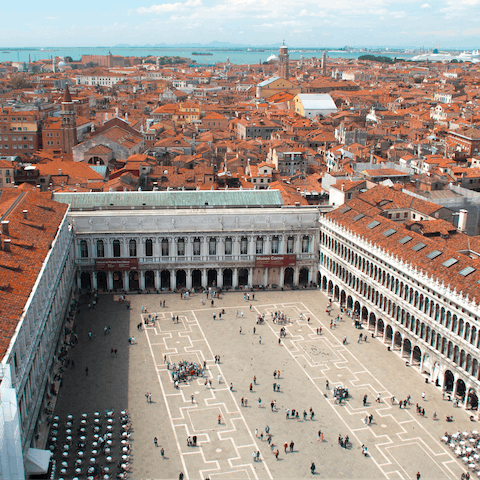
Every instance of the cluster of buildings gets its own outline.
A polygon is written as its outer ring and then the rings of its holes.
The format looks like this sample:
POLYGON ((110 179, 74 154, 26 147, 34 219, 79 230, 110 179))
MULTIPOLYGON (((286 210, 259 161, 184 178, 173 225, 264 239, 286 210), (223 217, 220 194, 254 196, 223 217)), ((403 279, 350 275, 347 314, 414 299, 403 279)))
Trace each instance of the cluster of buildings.
POLYGON ((29 457, 48 447, 43 431, 65 332, 67 314, 74 294, 81 290, 165 292, 211 286, 229 290, 250 289, 319 288, 359 318, 379 338, 435 384, 457 396, 465 408, 477 409, 479 396, 480 240, 480 67, 467 63, 451 65, 440 63, 386 65, 355 60, 316 58, 291 62, 284 44, 277 58, 263 65, 234 65, 229 62, 206 67, 150 59, 87 57, 76 63, 45 62, 30 73, 18 72, 11 64, 0 65, 0 478, 22 479, 28 474, 29 457))

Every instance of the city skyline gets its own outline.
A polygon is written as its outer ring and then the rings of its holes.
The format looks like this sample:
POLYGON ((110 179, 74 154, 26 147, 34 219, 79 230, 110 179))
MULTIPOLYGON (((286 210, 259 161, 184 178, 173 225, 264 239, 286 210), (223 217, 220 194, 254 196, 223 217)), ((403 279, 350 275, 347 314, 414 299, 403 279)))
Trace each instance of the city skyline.
POLYGON ((5 26, 0 33, 0 45, 5 47, 84 46, 112 46, 119 44, 143 45, 192 43, 205 44, 215 41, 254 46, 278 43, 282 38, 290 47, 386 46, 395 46, 455 49, 471 49, 480 47, 480 28, 475 27, 480 16, 479 0, 392 1, 388 0, 342 0, 335 2, 302 0, 298 2, 263 0, 201 0, 169 1, 154 3, 147 1, 118 5, 109 0, 100 4, 89 1, 78 4, 67 4, 54 0, 40 10, 31 0, 22 5, 22 12, 15 4, 3 5, 2 16, 5 26))

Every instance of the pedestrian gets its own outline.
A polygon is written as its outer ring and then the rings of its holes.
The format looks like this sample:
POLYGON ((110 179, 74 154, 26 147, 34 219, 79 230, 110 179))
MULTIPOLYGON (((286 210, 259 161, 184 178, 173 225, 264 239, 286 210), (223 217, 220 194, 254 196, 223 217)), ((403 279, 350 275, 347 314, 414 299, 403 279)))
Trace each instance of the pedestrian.
POLYGON ((421 475, 420 474, 418 471, 416 475, 416 480, 420 480, 421 475))
POLYGON ((293 452, 294 444, 294 443, 295 442, 291 441, 289 446, 290 450, 290 452, 293 452))
POLYGON ((329 382, 330 381, 326 380, 326 388, 328 391, 329 387, 329 382))
POLYGON ((255 429, 255 437, 258 438, 258 429, 255 429))
POLYGON ((285 443, 284 446, 284 452, 287 453, 287 451, 288 443, 285 443))
POLYGON ((376 402, 381 403, 381 395, 379 392, 377 395, 376 402))
POLYGON ((241 314, 242 319, 244 316, 244 312, 242 309, 241 314))
POLYGON ((194 396, 195 395, 191 394, 191 399, 193 405, 194 402, 194 396))
POLYGON ((250 383, 249 388, 250 391, 253 391, 253 385, 254 384, 250 383))
POLYGON ((218 375, 217 379, 218 377, 218 383, 221 384, 222 377, 221 374, 218 374, 218 375))
POLYGON ((146 399, 146 402, 149 403, 149 396, 148 391, 145 395, 146 399))
POLYGON ((346 345, 347 343, 347 336, 345 336, 343 340, 343 345, 346 345))
POLYGON ((312 476, 315 472, 316 467, 314 463, 315 462, 311 462, 310 471, 311 469, 312 476))
POLYGON ((274 404, 273 401, 270 403, 271 407, 271 411, 273 411, 274 404))
POLYGON ((262 338, 260 335, 259 340, 259 344, 263 343, 262 342, 262 338))
POLYGON ((253 384, 256 385, 256 377, 254 374, 253 380, 253 384))
POLYGON ((256 332, 256 327, 253 327, 253 334, 257 333, 256 332))
POLYGON ((163 460, 164 459, 166 458, 164 456, 165 452, 163 447, 162 447, 160 452, 163 460))
POLYGON ((89 366, 85 367, 85 372, 88 377, 88 367, 89 366))
POLYGON ((425 400, 425 392, 422 392, 422 399, 425 400))
POLYGON ((218 424, 221 424, 221 414, 218 414, 218 424))
POLYGON ((318 442, 320 440, 322 433, 320 429, 318 432, 318 442))
POLYGON ((363 398, 363 406, 365 406, 367 402, 367 394, 365 394, 363 398))
POLYGON ((239 329, 239 333, 242 334, 242 328, 240 325, 239 329))
POLYGON ((278 461, 279 452, 278 448, 275 453, 275 456, 278 461))
POLYGON ((314 420, 314 416, 315 414, 313 410, 311 410, 310 415, 310 420, 314 421, 312 420, 314 420))
POLYGON ((244 406, 244 397, 242 397, 241 400, 241 405, 244 406))
POLYGON ((261 401, 262 401, 260 397, 258 399, 258 405, 260 409, 261 407, 261 401))
POLYGON ((230 386, 230 391, 234 392, 233 391, 233 383, 231 383, 230 386))
POLYGON ((158 440, 156 436, 154 439, 154 443, 155 447, 158 447, 158 440))
POLYGON ((180 472, 179 476, 179 480, 183 480, 184 479, 184 475, 183 472, 180 472))
POLYGON ((118 357, 117 353, 117 349, 115 347, 114 351, 115 357, 118 357))

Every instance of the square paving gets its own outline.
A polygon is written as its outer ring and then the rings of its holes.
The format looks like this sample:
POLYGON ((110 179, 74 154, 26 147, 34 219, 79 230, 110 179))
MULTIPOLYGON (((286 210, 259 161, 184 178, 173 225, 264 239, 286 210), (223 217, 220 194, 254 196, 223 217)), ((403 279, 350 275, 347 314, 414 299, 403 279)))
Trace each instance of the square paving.
POLYGON ((177 479, 181 471, 186 478, 235 479, 311 478, 310 463, 315 461, 316 473, 325 478, 414 478, 419 471, 422 478, 459 478, 464 470, 451 451, 440 440, 444 433, 476 429, 468 413, 443 400, 440 389, 425 382, 423 376, 377 339, 357 343, 358 331, 345 314, 334 329, 329 328, 330 320, 340 312, 335 304, 330 316, 326 313, 327 299, 323 293, 313 290, 255 292, 255 299, 245 300, 243 292, 227 292, 214 299, 214 307, 201 293, 182 300, 179 294, 126 295, 131 309, 112 295, 100 295, 96 310, 83 307, 74 324, 80 342, 70 352, 69 358, 76 363, 64 373, 55 412, 62 420, 70 413, 77 419, 84 413, 129 410, 132 421, 132 469, 129 479, 177 479), (206 364, 206 378, 194 377, 175 388, 170 365, 182 360, 206 364), (286 326, 287 336, 279 341, 280 325, 273 323, 271 313, 282 310, 291 320, 286 326), (350 397, 339 405, 334 400, 332 390, 336 386, 347 386, 350 397), (145 320, 142 307, 159 319, 138 331, 137 325, 145 320), (411 395, 411 406, 405 409, 392 405, 391 398, 403 399, 411 395), (345 450, 338 445, 338 435, 350 437, 351 446, 345 450), (286 418, 286 409, 300 411, 299 419, 286 418), (425 417, 415 415, 416 402, 426 409, 425 417), (274 450, 267 444, 265 428, 269 425, 274 450), (187 446, 187 437, 196 435, 197 446, 187 446), (165 459, 154 444, 154 436, 165 451, 165 459), (285 453, 283 444, 294 443, 293 452, 285 453), (265 323, 256 324, 257 314, 265 314, 265 323), (368 446, 369 458, 362 455, 361 444, 368 446), (446 414, 454 414, 454 423, 445 423, 446 414), (261 459, 255 462, 252 453, 259 450, 261 459), (371 425, 365 425, 365 417, 373 414, 371 425), (146 401, 146 392, 152 393, 152 404, 146 401), (280 391, 273 391, 273 383, 280 384, 280 391), (363 406, 363 396, 368 394, 368 404, 363 406), (324 433, 324 442, 319 441, 319 430, 324 433), (135 344, 129 345, 128 337, 135 337, 135 344), (309 408, 314 410, 314 419, 310 420, 309 408), (220 354, 220 363, 215 363, 214 356, 220 354), (280 380, 272 375, 280 369, 280 380), (110 333, 104 334, 104 326, 110 327, 110 333), (378 392, 381 396, 381 403, 375 401, 378 392), (272 453, 279 448, 278 460, 272 453), (178 323, 172 321, 172 315, 178 316, 178 323), (438 421, 431 416, 435 409, 438 421), (275 399, 276 409, 270 408, 275 399))

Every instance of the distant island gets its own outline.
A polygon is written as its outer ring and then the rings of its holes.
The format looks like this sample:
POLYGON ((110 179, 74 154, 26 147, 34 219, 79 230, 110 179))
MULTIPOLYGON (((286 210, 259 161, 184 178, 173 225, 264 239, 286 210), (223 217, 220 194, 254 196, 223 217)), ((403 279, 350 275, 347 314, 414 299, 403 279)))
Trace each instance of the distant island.
POLYGON ((213 55, 212 53, 208 52, 192 52, 191 55, 202 56, 213 55))

